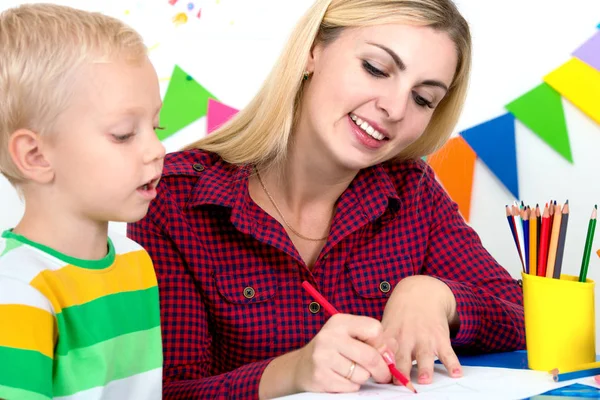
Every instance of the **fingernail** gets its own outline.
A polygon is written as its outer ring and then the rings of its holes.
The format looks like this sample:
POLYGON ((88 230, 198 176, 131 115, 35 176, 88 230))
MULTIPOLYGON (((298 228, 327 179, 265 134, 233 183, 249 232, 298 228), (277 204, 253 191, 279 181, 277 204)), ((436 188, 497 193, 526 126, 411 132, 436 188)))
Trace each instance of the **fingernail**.
POLYGON ((426 373, 421 373, 418 378, 419 381, 427 381, 429 377, 428 373, 424 372, 426 373))
POLYGON ((389 351, 385 351, 382 355, 387 364, 395 364, 395 362, 394 355, 389 351))
POLYGON ((455 376, 459 376, 463 373, 462 372, 460 368, 454 368, 452 371, 452 375, 455 376))

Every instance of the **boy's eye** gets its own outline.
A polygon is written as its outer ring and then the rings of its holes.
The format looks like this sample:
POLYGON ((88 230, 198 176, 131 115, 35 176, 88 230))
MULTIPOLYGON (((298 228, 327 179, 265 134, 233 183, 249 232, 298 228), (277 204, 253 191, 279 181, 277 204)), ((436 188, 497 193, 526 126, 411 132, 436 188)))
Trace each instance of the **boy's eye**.
POLYGON ((135 135, 133 134, 135 133, 127 133, 129 134, 120 135, 112 134, 113 138, 118 142, 120 143, 125 142, 135 135))

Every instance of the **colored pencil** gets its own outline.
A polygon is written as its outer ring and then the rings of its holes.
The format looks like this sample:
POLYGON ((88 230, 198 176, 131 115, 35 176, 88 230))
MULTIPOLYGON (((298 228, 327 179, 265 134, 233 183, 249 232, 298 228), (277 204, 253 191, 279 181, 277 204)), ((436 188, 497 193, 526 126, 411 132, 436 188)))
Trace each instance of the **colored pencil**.
POLYGON ((553 375, 553 381, 557 382, 576 379, 592 376, 600 374, 600 368, 592 368, 588 369, 580 370, 571 372, 561 373, 556 369, 549 372, 553 375))
POLYGON ((517 236, 516 228, 514 219, 511 208, 507 205, 505 207, 507 220, 509 225, 518 254, 522 265, 523 271, 526 272, 526 270, 522 255, 521 254, 519 244, 519 240, 517 236))
POLYGON ((527 272, 531 275, 537 275, 537 263, 538 239, 539 237, 537 219, 536 214, 536 210, 530 208, 530 215, 529 222, 530 220, 529 235, 529 272, 527 272))
MULTIPOLYGON (((304 281, 302 284, 302 286, 309 294, 316 301, 320 303, 323 307, 330 315, 334 315, 338 313, 337 309, 330 303, 308 282, 304 281)), ((390 359, 386 356, 382 356, 387 364, 391 374, 403 385, 413 392, 418 393, 410 381, 397 369, 395 365, 395 361, 390 359)))
POLYGON ((541 229, 540 242, 538 256, 538 263, 537 276, 546 276, 546 270, 548 249, 550 221, 548 204, 545 205, 542 217, 542 222, 541 229))
POLYGON ((540 241, 541 225, 542 221, 541 220, 541 215, 540 211, 539 204, 536 204, 536 208, 535 213, 537 221, 537 243, 538 255, 539 253, 539 245, 540 241))
POLYGON ((569 216, 569 204, 567 199, 562 209, 562 215, 560 225, 558 242, 557 246, 555 263, 554 268, 553 278, 560 279, 562 268, 564 250, 566 239, 566 234, 569 216))
POLYGON ((529 265, 530 261, 529 234, 530 236, 529 229, 529 212, 528 208, 521 209, 521 216, 523 227, 523 239, 522 237, 524 248, 524 261, 526 273, 530 274, 530 269, 529 265))
POLYGON ((597 205, 595 205, 589 222, 588 227, 584 249, 583 257, 581 267, 579 278, 579 282, 585 282, 587 278, 587 274, 593 240, 595 231, 597 216, 597 205))
POLYGON ((522 257, 523 269, 527 274, 526 265, 525 254, 524 239, 523 220, 521 216, 521 210, 516 207, 512 210, 516 213, 514 214, 515 218, 515 225, 519 247, 519 250, 522 257))
POLYGON ((562 213, 560 204, 555 207, 554 218, 552 222, 552 229, 550 237, 550 242, 547 259, 547 263, 546 272, 545 276, 549 278, 553 278, 557 251, 558 242, 560 230, 560 225, 562 217, 562 213))
MULTIPOLYGON (((554 217, 555 209, 555 202, 552 200, 550 200, 549 212, 550 220, 549 230, 551 235, 551 233, 553 228, 554 217)), ((548 244, 549 246, 549 241, 548 244)))

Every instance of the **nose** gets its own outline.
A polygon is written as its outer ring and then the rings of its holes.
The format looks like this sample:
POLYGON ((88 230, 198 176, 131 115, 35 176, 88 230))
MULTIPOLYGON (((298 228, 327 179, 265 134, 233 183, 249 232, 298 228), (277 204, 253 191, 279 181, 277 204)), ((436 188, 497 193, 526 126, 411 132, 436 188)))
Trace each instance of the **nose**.
POLYGON ((146 149, 144 153, 144 163, 148 164, 153 162, 164 158, 166 153, 166 149, 162 143, 158 138, 154 130, 152 129, 147 136, 149 138, 146 149))
POLYGON ((400 121, 405 117, 407 109, 411 96, 410 91, 402 90, 390 85, 388 91, 379 97, 376 104, 378 109, 382 111, 389 120, 394 121, 400 121))

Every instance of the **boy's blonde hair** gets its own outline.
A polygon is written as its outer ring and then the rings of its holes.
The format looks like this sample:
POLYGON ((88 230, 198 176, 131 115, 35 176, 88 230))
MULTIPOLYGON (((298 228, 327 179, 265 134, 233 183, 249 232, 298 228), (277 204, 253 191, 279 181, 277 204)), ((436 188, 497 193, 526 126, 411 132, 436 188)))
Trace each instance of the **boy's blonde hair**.
POLYGON ((46 134, 52 130, 55 119, 66 108, 71 93, 75 74, 82 64, 89 62, 106 62, 118 56, 136 63, 145 59, 147 51, 142 38, 136 31, 117 19, 94 12, 88 12, 64 6, 45 4, 29 4, 6 10, 0 14, 0 172, 15 186, 25 180, 8 153, 8 142, 12 133, 19 129, 28 129, 39 134, 46 134))
POLYGON ((297 24, 279 59, 258 93, 248 105, 218 130, 185 148, 198 148, 217 153, 229 163, 269 165, 285 158, 302 96, 302 78, 311 49, 317 42, 326 45, 336 39, 343 29, 388 24, 405 24, 430 27, 441 32, 446 32, 455 44, 458 57, 458 63, 453 82, 448 93, 437 107, 427 128, 421 137, 397 155, 400 160, 415 159, 433 152, 444 144, 451 134, 456 124, 466 96, 471 60, 471 37, 468 25, 451 0, 317 0, 297 24))

